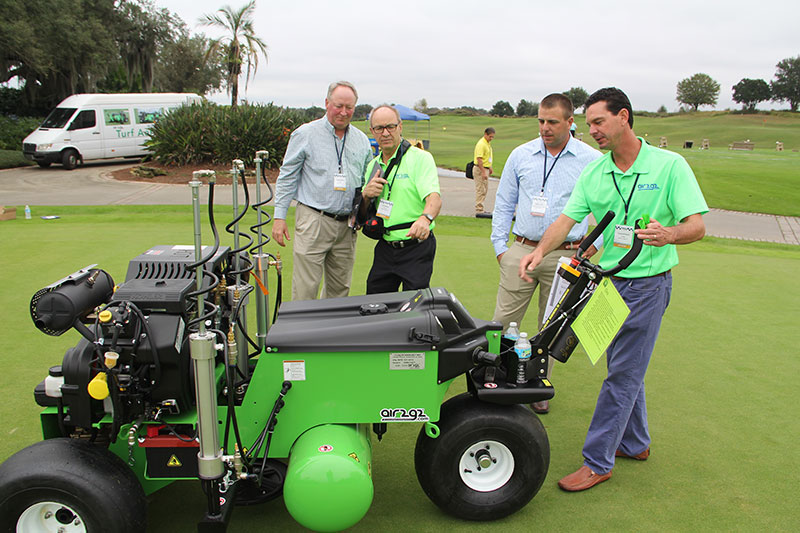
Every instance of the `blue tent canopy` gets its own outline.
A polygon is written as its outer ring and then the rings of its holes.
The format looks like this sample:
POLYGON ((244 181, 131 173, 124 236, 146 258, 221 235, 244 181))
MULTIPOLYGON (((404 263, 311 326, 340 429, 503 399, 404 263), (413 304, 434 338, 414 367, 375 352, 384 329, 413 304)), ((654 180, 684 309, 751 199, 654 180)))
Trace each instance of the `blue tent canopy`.
POLYGON ((429 116, 423 113, 417 111, 413 109, 396 103, 393 107, 399 112, 401 120, 419 121, 420 120, 430 120, 429 116))

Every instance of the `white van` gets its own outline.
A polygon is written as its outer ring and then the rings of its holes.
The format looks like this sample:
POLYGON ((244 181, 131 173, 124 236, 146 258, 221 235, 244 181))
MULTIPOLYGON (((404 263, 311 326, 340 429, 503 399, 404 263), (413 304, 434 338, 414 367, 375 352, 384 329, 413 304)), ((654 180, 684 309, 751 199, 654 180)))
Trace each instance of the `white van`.
POLYGON ((65 99, 49 114, 40 127, 23 140, 23 156, 44 168, 57 161, 70 171, 83 161, 109 158, 144 156, 147 151, 143 144, 149 137, 149 130, 157 119, 176 107, 202 102, 202 97, 188 93, 141 93, 137 94, 76 94, 65 99))

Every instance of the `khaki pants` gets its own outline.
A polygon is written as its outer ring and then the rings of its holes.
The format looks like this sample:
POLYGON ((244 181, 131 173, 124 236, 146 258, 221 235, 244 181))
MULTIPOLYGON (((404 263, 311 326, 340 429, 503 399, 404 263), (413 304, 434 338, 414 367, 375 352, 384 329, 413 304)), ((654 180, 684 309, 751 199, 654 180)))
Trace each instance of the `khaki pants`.
POLYGON ((355 256, 356 234, 348 226, 347 221, 337 221, 311 209, 304 205, 298 205, 296 212, 295 237, 293 251, 292 300, 307 300, 316 299, 319 291, 320 282, 323 282, 321 298, 347 297, 349 293, 355 256))
POLYGON ((475 207, 476 213, 480 213, 484 212, 484 203, 488 189, 488 177, 489 169, 484 167, 479 167, 475 164, 473 171, 473 179, 475 186, 475 207))
MULTIPOLYGON (((504 332, 510 322, 516 322, 520 326, 536 288, 539 287, 539 299, 538 325, 537 332, 541 328, 548 299, 553 279, 560 257, 565 256, 570 257, 575 253, 569 250, 555 250, 546 255, 542 261, 530 276, 534 282, 528 283, 520 278, 518 272, 520 262, 522 257, 532 252, 536 248, 515 241, 502 257, 500 264, 500 279, 495 310, 493 320, 502 323, 504 332)), ((554 360, 551 356, 548 366, 547 378, 551 377, 554 360)), ((528 331, 530 339, 537 333, 528 331)))

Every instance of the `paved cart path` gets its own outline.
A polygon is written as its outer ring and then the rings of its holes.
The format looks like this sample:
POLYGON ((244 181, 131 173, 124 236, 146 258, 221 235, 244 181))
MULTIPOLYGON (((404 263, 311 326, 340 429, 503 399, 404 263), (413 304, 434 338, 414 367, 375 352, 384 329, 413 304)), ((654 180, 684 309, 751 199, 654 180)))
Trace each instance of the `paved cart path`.
MULTIPOLYGON (((108 162, 90 163, 69 172, 57 165, 46 169, 35 167, 0 170, 0 205, 10 206, 87 205, 171 205, 190 204, 191 198, 189 185, 178 185, 119 181, 111 178, 111 172, 136 164, 129 161, 115 160, 108 162)), ((800 245, 800 218, 765 214, 758 214, 712 209, 704 218, 708 236, 800 245)), ((462 172, 439 168, 440 183, 443 200, 442 215, 474 217, 474 181, 465 178, 462 172)), ((492 211, 498 180, 491 178, 485 207, 492 211)), ((231 203, 231 195, 221 190, 216 199, 221 203, 231 203)))

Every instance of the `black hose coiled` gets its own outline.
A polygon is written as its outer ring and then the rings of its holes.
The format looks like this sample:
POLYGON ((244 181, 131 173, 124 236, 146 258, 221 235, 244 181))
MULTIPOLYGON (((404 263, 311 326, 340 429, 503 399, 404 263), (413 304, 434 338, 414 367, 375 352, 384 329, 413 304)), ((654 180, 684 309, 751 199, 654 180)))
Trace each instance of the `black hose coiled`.
MULTIPOLYGON (((239 254, 250 247, 254 241, 253 237, 245 233, 238 234, 247 240, 246 244, 230 251, 232 256, 239 259, 239 268, 235 270, 229 270, 228 275, 234 276, 248 273, 253 268, 253 262, 245 255, 243 256, 239 254)), ((225 227, 226 231, 231 234, 235 233, 233 229, 245 216, 250 205, 249 189, 245 179, 245 174, 243 169, 233 173, 232 180, 232 187, 238 187, 237 174, 241 179, 244 191, 245 199, 244 209, 225 227)))
MULTIPOLYGON (((220 240, 214 217, 214 197, 215 183, 210 183, 209 188, 208 211, 209 223, 211 227, 214 238, 214 244, 209 253, 198 261, 186 265, 186 269, 190 271, 206 263, 215 256, 219 249, 220 240)), ((202 322, 215 316, 217 312, 217 306, 207 298, 204 302, 205 310, 197 309, 198 316, 187 323, 187 330, 192 330, 193 326, 202 322), (209 309, 208 313, 205 309, 209 309)), ((208 276, 211 281, 208 287, 191 292, 187 294, 187 298, 197 303, 197 297, 202 294, 207 294, 214 290, 219 284, 219 278, 214 274, 202 268, 203 277, 208 276)), ((202 279, 200 286, 202 287, 202 279)))

